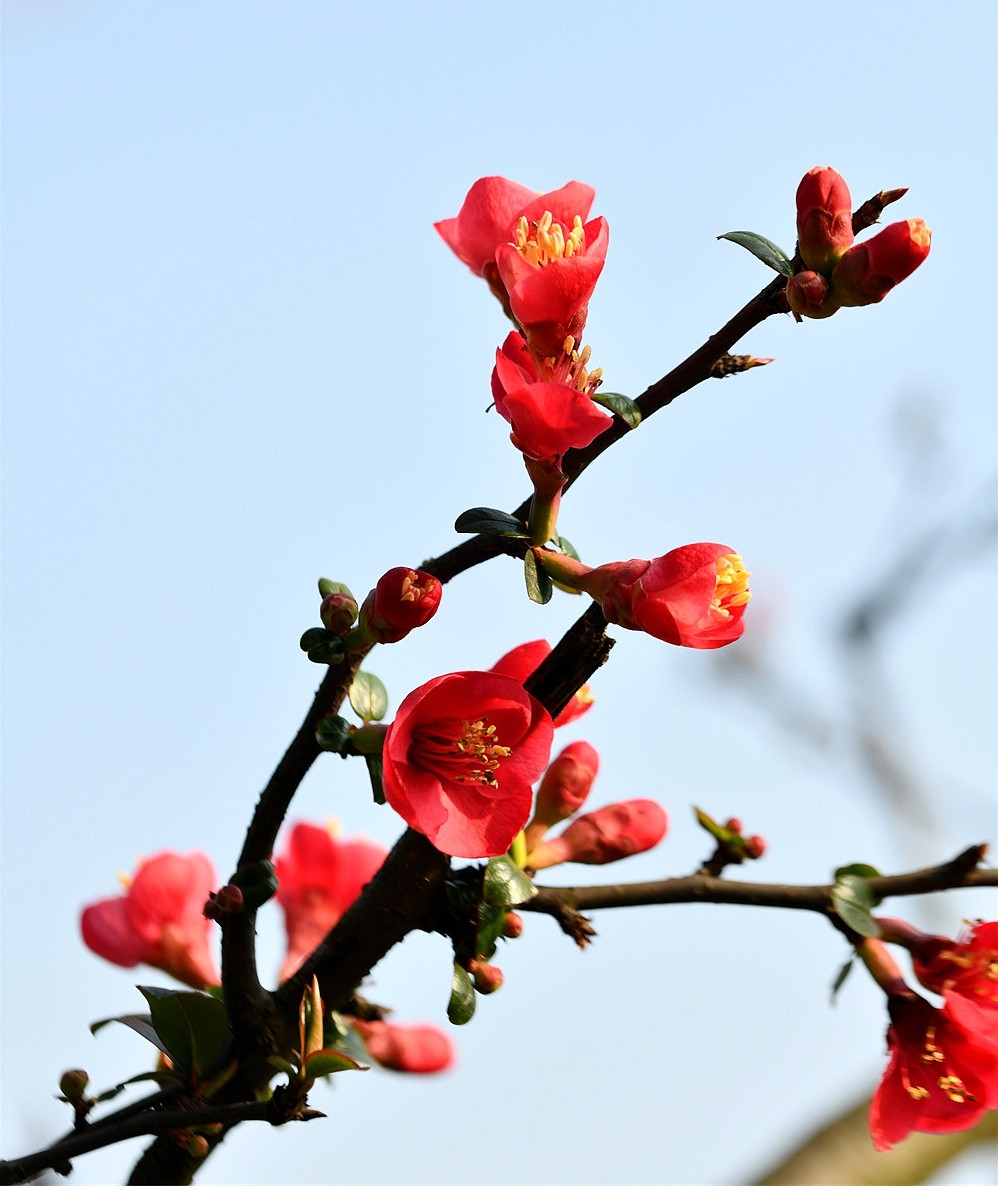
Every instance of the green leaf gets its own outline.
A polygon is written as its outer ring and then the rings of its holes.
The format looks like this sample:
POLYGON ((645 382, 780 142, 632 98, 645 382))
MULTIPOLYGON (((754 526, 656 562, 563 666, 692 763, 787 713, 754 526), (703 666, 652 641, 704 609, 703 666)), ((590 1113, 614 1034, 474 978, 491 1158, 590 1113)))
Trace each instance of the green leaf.
POLYGON ((506 855, 502 855, 490 858, 486 867, 483 883, 483 897, 485 902, 492 906, 512 907, 523 903, 536 896, 538 890, 529 877, 506 855))
POLYGON ((307 656, 310 661, 317 664, 335 665, 343 661, 345 654, 343 639, 330 633, 330 638, 313 646, 307 650, 307 656))
POLYGON ((317 742, 321 749, 331 752, 342 753, 350 736, 351 728, 350 723, 344 718, 335 714, 329 714, 321 718, 316 728, 315 737, 317 742))
POLYGON ((455 1025, 462 1025, 470 1021, 475 1012, 476 1002, 473 984, 470 977, 464 968, 455 962, 454 966, 450 998, 447 1009, 448 1019, 455 1025))
POLYGON ((386 799, 383 787, 383 763, 381 755, 365 755, 365 761, 371 785, 374 802, 379 805, 385 804, 386 799))
POLYGON ((852 970, 853 964, 853 960, 851 956, 843 965, 836 977, 831 988, 831 1001, 834 1005, 838 994, 852 970))
POLYGON ((773 270, 789 278, 793 275, 793 268, 790 259, 780 247, 768 239, 754 232, 734 231, 716 237, 720 240, 728 240, 740 245, 773 270))
POLYGON ((873 866, 861 863, 855 863, 836 868, 835 875, 836 880, 847 875, 853 875, 862 878, 880 877, 881 873, 873 866))
POLYGON ((334 593, 341 593, 353 598, 352 593, 348 586, 340 582, 336 582, 325 578, 320 578, 318 582, 318 588, 320 595, 323 599, 334 593))
POLYGON ((274 896, 279 886, 274 864, 268 860, 261 860, 238 869, 231 879, 230 884, 237 886, 243 893, 246 908, 257 909, 274 896))
POLYGON ((346 1054, 332 1049, 320 1049, 306 1057, 304 1069, 306 1078, 314 1079, 332 1074, 340 1071, 353 1070, 368 1070, 368 1068, 346 1054))
POLYGON ((297 1078, 298 1070, 297 1066, 281 1056, 274 1056, 269 1056, 266 1061, 275 1070, 287 1074, 291 1080, 297 1078))
POLYGON ((461 513, 455 522, 455 530, 460 533, 479 533, 516 538, 528 538, 528 533, 524 524, 514 516, 497 509, 485 507, 476 507, 461 513))
POLYGON ((305 631, 301 637, 299 643, 300 649, 305 652, 309 651, 314 647, 339 637, 323 627, 314 627, 305 631))
POLYGON ((199 1079, 216 1064, 229 1042, 229 1027, 226 1009, 220 1001, 206 994, 193 991, 176 991, 152 987, 137 986, 150 1005, 152 1025, 165 1046, 168 1054, 178 1068, 191 1072, 199 1079))
POLYGON ((642 419, 640 408, 634 400, 620 393, 598 391, 592 397, 594 402, 606 408, 625 421, 630 429, 635 429, 640 423, 642 419))
POLYGON ((546 604, 550 601, 553 594, 553 588, 551 580, 547 573, 539 566, 532 551, 528 551, 524 559, 524 573, 527 592, 529 599, 539 604, 546 604))
POLYGON ((567 538, 563 536, 556 536, 554 542, 562 553, 571 558, 580 561, 581 559, 579 554, 567 538))
POLYGON ((378 677, 368 672, 360 670, 351 685, 348 694, 350 703, 355 712, 365 723, 382 720, 386 714, 388 705, 388 695, 385 687, 378 677))
POLYGON ((492 906, 483 901, 479 907, 479 921, 476 936, 475 953, 479 958, 490 959, 496 950, 498 939, 503 933, 507 911, 501 907, 492 906))
POLYGON ((865 878, 851 874, 846 874, 837 878, 831 892, 832 904, 837 915, 854 931, 863 937, 876 938, 882 933, 870 913, 876 901, 865 878))
POLYGON ((159 1049, 164 1054, 170 1053, 154 1028, 149 1015, 126 1014, 103 1019, 95 1022, 90 1026, 91 1033, 95 1034, 104 1027, 112 1023, 120 1023, 130 1028, 159 1049))

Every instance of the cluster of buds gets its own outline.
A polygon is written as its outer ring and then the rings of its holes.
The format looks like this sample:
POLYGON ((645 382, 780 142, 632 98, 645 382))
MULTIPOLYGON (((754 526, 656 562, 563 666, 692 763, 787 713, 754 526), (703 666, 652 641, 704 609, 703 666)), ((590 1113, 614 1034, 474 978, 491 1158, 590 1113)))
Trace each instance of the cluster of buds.
MULTIPOLYGON (((789 279, 786 290, 787 302, 798 317, 826 318, 842 307, 869 305, 881 301, 893 287, 909 276, 929 254, 932 234, 923 220, 915 218, 890 224, 871 239, 861 244, 854 244, 851 196, 844 180, 833 168, 815 167, 802 180, 796 194, 798 251, 805 267, 789 279)), ((880 196, 884 205, 904 195, 903 189, 880 196)))
POLYGON ((876 918, 882 938, 862 940, 856 948, 868 970, 886 994, 890 1023, 886 1037, 891 1059, 871 1104, 870 1127, 876 1149, 885 1151, 912 1132, 942 1133, 967 1129, 977 1123, 987 1109, 998 1107, 998 922, 979 922, 959 939, 925 934, 898 919, 876 918), (923 986, 943 998, 941 1009, 910 988, 884 943, 903 945, 911 954, 915 976, 923 986))
POLYGON ((596 865, 609 863, 647 850, 658 844, 666 834, 668 823, 666 812, 653 800, 637 799, 611 804, 575 818, 561 834, 547 839, 550 828, 574 816, 587 800, 598 771, 599 755, 588 743, 579 741, 566 746, 549 766, 539 787, 533 817, 525 829, 526 869, 534 871, 567 862, 596 865))

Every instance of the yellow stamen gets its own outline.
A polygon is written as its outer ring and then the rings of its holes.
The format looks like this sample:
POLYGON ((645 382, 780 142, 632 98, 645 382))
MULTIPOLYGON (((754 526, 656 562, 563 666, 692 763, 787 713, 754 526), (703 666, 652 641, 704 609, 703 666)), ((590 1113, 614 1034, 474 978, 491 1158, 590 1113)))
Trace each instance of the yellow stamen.
POLYGON ((711 608, 725 618, 730 616, 730 609, 747 603, 752 596, 747 587, 750 574, 744 567, 743 561, 739 555, 733 553, 720 557, 715 561, 716 575, 715 592, 711 608))
POLYGON ((580 216, 576 215, 568 232, 562 223, 555 221, 550 211, 545 211, 535 223, 529 223, 525 216, 521 216, 514 230, 513 244, 528 262, 536 266, 544 266, 556 260, 568 258, 585 252, 586 243, 584 227, 580 216))

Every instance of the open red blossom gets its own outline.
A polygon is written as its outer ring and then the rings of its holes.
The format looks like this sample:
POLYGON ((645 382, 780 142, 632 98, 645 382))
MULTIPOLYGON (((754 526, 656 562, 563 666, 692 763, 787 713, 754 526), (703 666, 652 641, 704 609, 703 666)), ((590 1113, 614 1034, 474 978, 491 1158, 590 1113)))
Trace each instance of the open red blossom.
POLYGON ((212 923, 201 912, 217 879, 210 859, 197 851, 186 856, 166 851, 141 862, 124 895, 86 906, 81 915, 82 939, 92 951, 113 963, 127 967, 142 963, 161 969, 182 982, 198 989, 221 982, 207 940, 212 923))
POLYGON ((413 630, 429 621, 438 609, 442 594, 442 583, 432 575, 405 567, 396 567, 384 574, 366 598, 360 610, 361 626, 371 638, 380 643, 393 643, 401 640, 413 630))
MULTIPOLYGON (((998 922, 978 922, 959 941, 940 936, 929 936, 912 950, 915 971, 921 984, 944 997, 944 1012, 992 1050, 994 1056, 998 1061, 998 922)), ((998 1074, 990 1080, 989 1105, 998 1108, 998 1074)))
POLYGON ((832 274, 831 298, 839 306, 863 306, 881 301, 891 289, 909 276, 928 256, 931 245, 931 231, 921 218, 892 223, 868 241, 852 246, 840 259, 832 274))
POLYGON ((412 828, 426 836, 437 849, 452 856, 475 858, 504 854, 528 819, 532 800, 531 785, 547 765, 554 728, 549 713, 512 677, 492 673, 470 671, 439 676, 406 696, 386 734, 382 753, 385 798, 412 828))
POLYGON ((278 879, 277 901, 284 910, 288 945, 287 955, 279 977, 283 980, 289 978, 335 925, 381 866, 388 852, 380 845, 362 839, 340 840, 326 828, 302 822, 293 827, 284 853, 275 858, 275 872, 278 879))
POLYGON ((851 198, 848 187, 842 176, 830 167, 815 167, 808 172, 802 180, 796 193, 798 246, 801 257, 808 268, 827 275, 853 242, 851 198))
POLYGON ((429 1025, 399 1025, 382 1020, 366 1021, 351 1018, 351 1024, 364 1041, 371 1058, 387 1069, 406 1073, 428 1074, 443 1071, 453 1064, 455 1057, 453 1045, 447 1035, 437 1028, 429 1025))
POLYGON ((584 224, 582 215, 560 218, 547 206, 537 218, 525 214, 519 219, 511 242, 500 245, 495 252, 498 272, 507 293, 511 313, 522 327, 531 347, 541 356, 559 355, 568 336, 580 342, 588 313, 588 304, 605 263, 609 234, 608 224, 602 216, 584 224))
POLYGON ((889 1008, 892 1022, 887 1035, 891 1059, 871 1104, 870 1127, 876 1149, 884 1152, 913 1131, 941 1134, 971 1128, 987 1109, 988 1083, 997 1075, 994 1054, 952 1018, 914 993, 889 997, 889 1008))
MULTIPOLYGON (((496 673, 510 676, 522 684, 532 675, 551 652, 552 648, 546 640, 540 639, 521 644, 505 654, 490 670, 496 673)), ((575 694, 562 711, 555 716, 553 723, 557 728, 570 723, 585 714, 593 705, 594 699, 588 684, 584 684, 575 694)))
POLYGON ((510 440, 527 458, 550 465, 560 466, 561 457, 571 448, 584 448, 611 425, 611 418, 599 409, 588 394, 564 383, 550 382, 535 382, 506 392, 501 404, 496 402, 497 411, 511 424, 510 440))

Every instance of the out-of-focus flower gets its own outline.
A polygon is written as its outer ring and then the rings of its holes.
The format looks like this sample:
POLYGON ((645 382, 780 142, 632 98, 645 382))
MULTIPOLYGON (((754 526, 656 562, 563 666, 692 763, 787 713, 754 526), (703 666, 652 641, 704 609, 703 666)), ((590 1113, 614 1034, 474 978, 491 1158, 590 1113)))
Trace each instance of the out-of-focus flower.
POLYGON ((667 642, 696 649, 714 649, 736 640, 743 632, 742 616, 750 597, 747 572, 739 555, 723 544, 699 543, 681 546, 656 559, 615 562, 590 569, 570 557, 535 548, 534 555, 551 577, 589 594, 600 603, 607 622, 642 631, 667 642))
POLYGON ((666 834, 668 823, 667 815, 658 803, 650 800, 638 799, 608 805, 574 820, 560 836, 542 842, 528 853, 527 864, 529 868, 537 870, 565 862, 592 864, 606 864, 647 850, 658 844, 666 834))
POLYGON ((380 643, 393 643, 401 640, 412 630, 427 623, 436 613, 442 594, 441 582, 430 574, 404 567, 398 567, 390 570, 381 577, 376 586, 367 596, 360 610, 360 622, 358 628, 369 640, 380 643))
POLYGON ((914 993, 897 993, 887 998, 891 1020, 887 1038, 892 1058, 872 1100, 869 1124, 875 1147, 884 1152, 912 1132, 943 1133, 971 1128, 985 1112, 990 1092, 988 1082, 994 1080, 996 1069, 994 1053, 952 1018, 914 993))
POLYGON ((806 174, 799 185, 796 196, 797 214, 798 246, 801 257, 808 268, 827 275, 853 242, 851 195, 844 179, 831 167, 815 167, 806 174))
POLYGON ((381 846, 363 839, 340 840, 327 829, 317 825, 301 822, 292 827, 285 852, 275 858, 275 871, 278 879, 277 900, 284 910, 288 949, 280 978, 288 979, 335 925, 381 866, 388 851, 381 846))
POLYGON ((528 853, 535 847, 550 828, 575 814, 583 805, 588 797, 599 769, 599 756, 595 748, 585 741, 576 741, 565 747, 551 763, 544 775, 537 793, 533 816, 524 834, 528 853))
POLYGON ((197 851, 185 856, 165 851, 141 862, 124 895, 86 906, 80 915, 83 940, 92 951, 113 963, 127 967, 142 963, 161 969, 186 984, 200 989, 221 982, 207 942, 211 924, 202 912, 216 877, 210 858, 197 851))
POLYGON ((928 256, 931 245, 931 231, 922 219, 914 218, 889 225, 868 241, 852 246, 841 258, 833 271, 831 295, 836 304, 842 306, 863 306, 881 301, 891 289, 909 276, 928 256))
POLYGON ((400 1072, 423 1074, 437 1073, 450 1067, 456 1058, 452 1043, 445 1033, 431 1025, 400 1025, 381 1020, 367 1021, 351 1018, 350 1023, 363 1040, 370 1056, 383 1067, 400 1072))
MULTIPOLYGON (((532 675, 551 652, 552 648, 546 640, 537 639, 515 647, 494 664, 490 671, 512 677, 522 684, 532 675)), ((555 716, 553 724, 558 727, 568 724, 585 714, 592 707, 594 700, 589 685, 585 684, 576 693, 562 711, 555 716)))
MULTIPOLYGON (((956 941, 940 936, 927 936, 926 941, 912 950, 915 971, 921 983, 944 997, 945 1012, 992 1049, 998 1062, 998 921, 977 922, 956 941)), ((990 1106, 998 1106, 998 1073, 991 1084, 993 1089, 989 1099, 990 1106)))
POLYGON ((531 784, 547 766, 554 727, 549 714, 514 678, 493 673, 470 671, 439 676, 410 693, 402 702, 385 738, 382 754, 385 798, 410 826, 427 837, 437 849, 452 856, 476 858, 504 854, 526 822, 532 802, 531 784))

